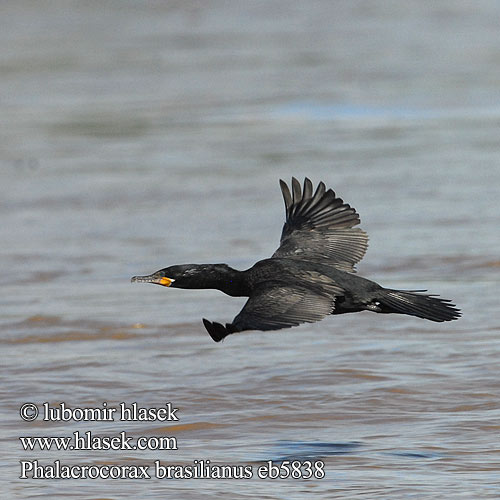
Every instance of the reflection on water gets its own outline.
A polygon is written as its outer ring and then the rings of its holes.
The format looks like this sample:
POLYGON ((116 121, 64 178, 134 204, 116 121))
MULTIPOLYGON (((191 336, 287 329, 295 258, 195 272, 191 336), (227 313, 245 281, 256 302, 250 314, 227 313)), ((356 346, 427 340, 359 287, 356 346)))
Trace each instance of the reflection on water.
POLYGON ((273 462, 281 462, 287 460, 315 460, 324 458, 329 456, 346 454, 359 452, 359 449, 362 445, 356 442, 346 443, 311 442, 292 442, 284 441, 278 443, 277 446, 281 455, 276 458, 272 458, 273 462))
POLYGON ((1 413, 6 498, 167 498, 320 498, 499 498, 497 435, 500 419, 498 290, 499 268, 499 99, 498 4, 443 2, 430 7, 419 2, 317 2, 283 11, 283 4, 173 2, 96 5, 55 1, 42 8, 23 1, 2 6, 1 59, 3 145, 0 166, 2 264, 1 333, 2 366, 1 413), (230 321, 245 302, 211 290, 189 291, 130 285, 130 277, 177 263, 226 262, 240 270, 275 252, 284 216, 278 181, 293 176, 324 181, 361 213, 362 226, 370 235, 370 249, 359 267, 361 274, 391 288, 426 289, 455 301, 465 315, 453 324, 436 324, 412 318, 364 313, 327 318, 323 322, 279 332, 243 332, 215 345, 199 320, 230 321), (19 460, 37 460, 41 463, 94 464, 192 464, 196 460, 257 466, 267 461, 323 460, 327 477, 320 480, 92 480, 19 480, 19 460), (153 408, 172 402, 179 410, 179 421, 23 422, 18 413, 23 402, 59 404, 75 407, 116 407, 122 402, 153 408), (77 431, 109 436, 125 431, 132 436, 176 437, 179 450, 22 451, 18 436, 68 436, 77 431))

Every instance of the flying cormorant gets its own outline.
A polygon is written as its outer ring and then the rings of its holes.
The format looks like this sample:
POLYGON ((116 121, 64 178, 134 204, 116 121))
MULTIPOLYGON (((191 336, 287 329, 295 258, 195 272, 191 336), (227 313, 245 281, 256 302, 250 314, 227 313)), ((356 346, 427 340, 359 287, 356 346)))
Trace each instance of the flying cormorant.
POLYGON ((231 296, 244 296, 249 298, 242 310, 231 323, 223 324, 202 319, 204 324, 213 341, 219 342, 230 334, 247 330, 276 330, 296 326, 302 323, 319 321, 328 315, 364 311, 406 314, 438 322, 454 320, 461 316, 460 310, 448 300, 432 295, 422 294, 427 290, 405 291, 384 288, 376 283, 355 274, 355 265, 364 257, 368 244, 368 236, 362 229, 354 227, 361 222, 357 213, 321 181, 314 192, 312 182, 307 177, 302 188, 297 179, 292 178, 291 191, 283 180, 279 180, 287 214, 281 236, 280 245, 271 258, 261 260, 245 271, 238 271, 225 264, 194 264, 176 265, 162 269, 150 275, 133 277, 131 282, 146 282, 174 288, 197 289, 217 289, 231 296))

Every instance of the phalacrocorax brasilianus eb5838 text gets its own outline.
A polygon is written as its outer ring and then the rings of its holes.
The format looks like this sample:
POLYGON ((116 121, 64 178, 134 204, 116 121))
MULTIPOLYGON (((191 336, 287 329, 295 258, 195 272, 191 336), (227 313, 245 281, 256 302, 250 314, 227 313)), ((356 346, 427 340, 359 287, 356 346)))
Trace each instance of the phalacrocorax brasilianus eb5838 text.
POLYGON ((424 294, 425 290, 413 291, 402 291, 384 288, 374 282, 356 275, 354 266, 364 257, 368 244, 368 236, 362 229, 354 227, 360 222, 357 212, 321 182, 314 191, 310 180, 306 178, 303 187, 292 177, 291 192, 285 182, 280 180, 286 211, 286 220, 283 228, 279 247, 271 257, 260 261, 246 271, 238 271, 225 264, 190 264, 167 267, 147 276, 134 276, 131 281, 152 283, 174 288, 199 289, 217 289, 231 296, 250 297, 232 323, 221 324, 203 319, 204 325, 214 341, 219 342, 230 334, 246 330, 275 330, 296 326, 302 323, 319 321, 328 315, 364 311, 406 314, 438 322, 454 320, 461 316, 460 311, 448 300, 424 294))

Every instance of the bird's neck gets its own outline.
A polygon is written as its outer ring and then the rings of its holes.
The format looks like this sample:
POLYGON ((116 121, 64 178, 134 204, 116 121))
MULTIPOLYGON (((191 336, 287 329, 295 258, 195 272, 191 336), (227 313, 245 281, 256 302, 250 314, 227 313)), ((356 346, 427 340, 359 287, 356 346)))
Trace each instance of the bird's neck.
POLYGON ((237 297, 238 296, 250 296, 250 291, 243 272, 233 269, 228 266, 227 271, 222 274, 223 278, 219 284, 217 288, 228 295, 237 297))
POLYGON ((231 296, 250 296, 250 290, 245 278, 245 273, 232 268, 225 264, 215 264, 207 267, 197 278, 196 288, 206 288, 217 289, 231 296))

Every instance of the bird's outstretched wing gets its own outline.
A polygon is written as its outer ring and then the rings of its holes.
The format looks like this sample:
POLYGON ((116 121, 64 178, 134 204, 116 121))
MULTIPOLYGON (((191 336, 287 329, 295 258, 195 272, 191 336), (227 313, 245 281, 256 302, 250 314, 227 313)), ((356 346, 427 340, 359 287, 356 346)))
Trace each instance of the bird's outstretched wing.
POLYGON ((302 188, 298 180, 292 177, 291 193, 285 181, 279 180, 285 204, 286 214, 286 221, 283 228, 279 247, 272 257, 297 257, 312 260, 327 260, 333 266, 344 271, 355 272, 354 265, 362 259, 368 246, 368 236, 362 229, 353 227, 361 222, 355 209, 338 198, 333 190, 326 188, 323 182, 319 183, 314 193, 311 181, 307 177, 302 188))
MULTIPOLYGON (((259 290, 250 297, 241 311, 232 322, 225 325, 203 319, 204 324, 208 332, 214 341, 218 342, 231 333, 247 330, 276 330, 296 326, 302 323, 319 321, 333 312, 335 305, 335 295, 331 295, 333 287, 330 287, 328 295, 305 288, 293 286, 286 287, 280 286, 270 286, 259 290)), ((338 287, 336 292, 340 295, 343 290, 338 287)))

